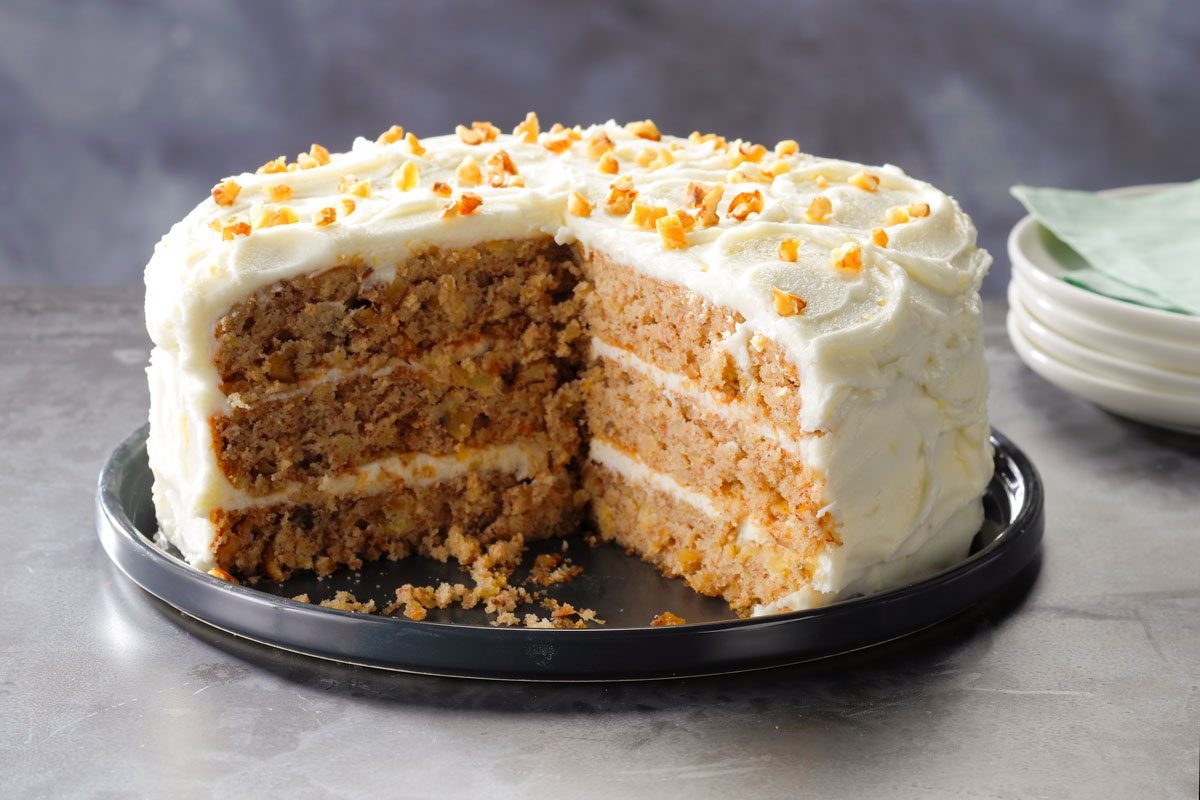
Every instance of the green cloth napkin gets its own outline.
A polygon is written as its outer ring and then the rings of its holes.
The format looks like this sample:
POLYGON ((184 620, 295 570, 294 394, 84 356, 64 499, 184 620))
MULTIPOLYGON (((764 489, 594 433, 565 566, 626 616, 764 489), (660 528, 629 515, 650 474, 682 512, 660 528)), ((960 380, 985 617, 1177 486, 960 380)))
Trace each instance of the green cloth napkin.
POLYGON ((1046 243, 1048 249, 1069 271, 1066 282, 1113 298, 1173 312, 1200 316, 1200 180, 1151 193, 1126 196, 1106 196, 1088 192, 1014 185, 1010 192, 1048 232, 1046 243))

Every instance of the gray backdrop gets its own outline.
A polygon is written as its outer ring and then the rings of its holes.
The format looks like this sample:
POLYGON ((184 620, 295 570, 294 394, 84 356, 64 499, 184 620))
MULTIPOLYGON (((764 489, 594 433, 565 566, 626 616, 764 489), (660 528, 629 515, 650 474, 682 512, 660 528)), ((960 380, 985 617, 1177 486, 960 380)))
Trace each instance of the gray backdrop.
POLYGON ((396 121, 422 135, 448 131, 455 123, 486 118, 508 129, 527 109, 535 109, 546 123, 653 117, 667 131, 713 130, 766 142, 793 136, 808 151, 875 163, 893 162, 951 192, 975 218, 983 242, 998 258, 986 286, 994 294, 1008 281, 1003 237, 1022 212, 1006 191, 1015 182, 1089 188, 1200 177, 1200 1, 1144 0, 974 3, 945 0, 869 2, 446 2, 255 2, 65 3, 7 0, 0 19, 0 284, 136 285, 155 241, 222 177, 319 142, 337 150, 396 121))

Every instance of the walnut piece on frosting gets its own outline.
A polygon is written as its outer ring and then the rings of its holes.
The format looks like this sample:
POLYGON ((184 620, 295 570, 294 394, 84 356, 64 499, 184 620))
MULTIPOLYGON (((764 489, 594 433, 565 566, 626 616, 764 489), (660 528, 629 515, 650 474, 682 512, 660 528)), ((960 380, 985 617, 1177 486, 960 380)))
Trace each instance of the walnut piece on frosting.
POLYGON ((748 192, 743 192, 734 196, 729 205, 728 212, 729 216, 739 221, 744 221, 750 213, 761 212, 764 207, 763 195, 759 189, 748 192))
POLYGON ((778 314, 783 317, 790 317, 800 314, 807 307, 807 303, 801 296, 772 287, 771 292, 775 309, 778 314))
POLYGON ((418 185, 419 181, 419 171, 417 166, 412 160, 406 160, 393 174, 393 184, 399 191, 404 192, 410 191, 418 185))
POLYGON ((652 170, 660 169, 674 163, 675 159, 669 150, 665 148, 647 147, 640 152, 634 161, 638 166, 652 170))
POLYGON ((864 191, 873 192, 877 191, 880 183, 880 179, 877 175, 861 170, 848 177, 848 183, 864 191))
POLYGON ((432 184, 431 191, 436 195, 444 197, 449 197, 452 193, 452 189, 449 184, 441 181, 437 181, 432 184))
POLYGON ((597 165, 597 171, 603 174, 617 174, 619 171, 619 162, 616 156, 611 152, 607 152, 601 156, 597 165))
POLYGON ((278 184, 271 184, 266 187, 266 194, 269 201, 275 202, 279 202, 290 199, 294 193, 290 185, 280 183, 278 184))
POLYGON ((516 125, 513 131, 513 136, 528 144, 536 144, 540 130, 540 124, 536 113, 529 111, 523 121, 516 125))
POLYGON ((662 217, 667 215, 668 212, 666 208, 661 206, 654 206, 635 202, 632 207, 628 220, 638 227, 648 230, 654 228, 657 220, 662 217))
POLYGON ((405 136, 405 141, 408 145, 411 153, 415 156, 422 156, 426 151, 418 138, 410 131, 405 136))
POLYGON ((552 153, 559 154, 563 152, 572 146, 575 140, 565 131, 561 131, 555 132, 553 131, 546 134, 541 137, 543 146, 552 153))
POLYGON ((365 199, 371 197, 371 186, 370 181, 360 180, 354 175, 348 173, 340 178, 335 188, 339 194, 347 194, 357 196, 365 199))
POLYGON ((478 194, 463 192, 458 199, 443 206, 439 216, 445 218, 472 215, 483 203, 483 199, 478 194))
POLYGON ((520 179, 516 165, 505 150, 500 149, 489 156, 485 162, 487 169, 487 177, 489 186, 496 188, 508 186, 522 186, 524 181, 520 179))
POLYGON ((577 192, 571 192, 568 198, 568 202, 567 209, 569 214, 580 217, 587 217, 591 216, 592 206, 582 195, 577 192))
POLYGON ((656 219, 655 224, 665 249, 682 249, 687 247, 686 233, 681 218, 676 214, 667 214, 656 219))
POLYGON ((759 163, 767 152, 765 147, 760 144, 755 144, 748 142, 739 142, 737 148, 733 154, 733 167, 746 162, 753 163, 759 163))
POLYGON ((347 197, 340 200, 340 204, 343 210, 342 212, 342 216, 348 216, 354 213, 356 209, 356 205, 355 201, 347 197))
POLYGON ((610 193, 606 201, 606 209, 610 214, 619 215, 629 213, 638 192, 634 189, 632 179, 626 175, 619 178, 610 185, 610 193))
POLYGON ((265 163, 256 169, 256 174, 273 174, 287 172, 286 157, 282 155, 265 163))
POLYGON ((805 212, 804 216, 806 220, 811 223, 825 223, 829 221, 832 213, 832 205, 830 200, 823 195, 817 195, 812 201, 809 207, 805 212))
POLYGON ((235 201, 241 190, 241 186, 236 182, 231 179, 226 179, 212 188, 212 197, 217 205, 225 207, 231 206, 235 201))
POLYGON ((261 229, 284 225, 293 224, 299 221, 298 215, 292 208, 285 206, 274 208, 265 208, 260 211, 254 225, 255 229, 261 229))
POLYGON ((614 144, 605 132, 602 130, 596 132, 588 139, 586 149, 587 156, 594 160, 599 160, 602 156, 610 151, 614 148, 614 144))
POLYGON ((719 224, 719 218, 717 214, 717 208, 724 192, 724 185, 719 183, 707 191, 701 201, 699 215, 699 221, 703 227, 711 227, 719 224))
POLYGON ((874 245, 878 247, 884 248, 888 247, 889 239, 887 232, 882 228, 877 227, 872 229, 871 234, 871 240, 874 245))
POLYGON ((231 218, 228 224, 221 228, 222 241, 229 241, 234 239, 238 236, 249 236, 252 231, 251 227, 247 222, 231 218))
POLYGON ((653 141, 661 141, 661 135, 655 123, 649 119, 630 122, 625 125, 625 129, 637 137, 653 141))
POLYGON ((495 140, 499 134, 499 129, 491 123, 486 121, 474 121, 469 128, 463 125, 457 125, 455 131, 461 141, 469 145, 477 145, 495 140))
POLYGON ((382 144, 391 144, 403 140, 406 132, 402 126, 393 124, 377 138, 377 143, 382 144))
POLYGON ((914 219, 927 217, 931 214, 931 209, 928 203, 922 202, 916 202, 908 205, 906 210, 910 218, 914 219))
POLYGON ((777 251, 777 255, 781 260, 789 262, 796 262, 798 259, 799 248, 802 242, 798 239, 792 238, 784 238, 779 244, 777 251))
POLYGON ((797 154, 799 151, 799 145, 797 141, 792 139, 786 139, 778 142, 775 147, 775 155, 781 158, 797 154))
POLYGON ((337 213, 335 208, 331 207, 326 207, 319 210, 315 216, 313 222, 316 227, 327 227, 335 223, 337 218, 337 213))
POLYGON ((329 164, 331 160, 330 152, 320 144, 313 143, 308 153, 299 154, 297 158, 297 163, 301 169, 310 169, 329 164))
POLYGON ((479 166, 475 159, 468 155, 462 161, 456 169, 456 178, 459 184, 463 186, 478 186, 483 180, 483 176, 479 166))
POLYGON ((837 269, 849 272, 860 272, 863 266, 861 246, 854 242, 849 242, 831 251, 831 257, 832 263, 837 269))

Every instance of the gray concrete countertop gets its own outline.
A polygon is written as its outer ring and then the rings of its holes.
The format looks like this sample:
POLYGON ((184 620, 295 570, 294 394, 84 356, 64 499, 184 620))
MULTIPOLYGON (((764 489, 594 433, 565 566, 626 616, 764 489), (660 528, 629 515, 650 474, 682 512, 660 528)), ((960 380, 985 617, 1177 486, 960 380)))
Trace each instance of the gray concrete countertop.
POLYGON ((0 766, 6 797, 140 796, 437 797, 838 797, 1007 798, 1196 797, 1200 736, 1200 441, 1122 421, 1048 385, 1018 362, 1002 330, 1003 305, 988 303, 993 422, 1032 457, 1045 479, 1048 501, 1046 542, 1040 570, 976 612, 909 640, 846 659, 735 676, 638 684, 545 686, 437 679, 334 665, 244 642, 197 624, 137 589, 108 562, 93 532, 93 491, 99 467, 112 447, 146 418, 143 366, 149 350, 137 291, 0 289, 0 429, 4 608, 0 620, 0 766))

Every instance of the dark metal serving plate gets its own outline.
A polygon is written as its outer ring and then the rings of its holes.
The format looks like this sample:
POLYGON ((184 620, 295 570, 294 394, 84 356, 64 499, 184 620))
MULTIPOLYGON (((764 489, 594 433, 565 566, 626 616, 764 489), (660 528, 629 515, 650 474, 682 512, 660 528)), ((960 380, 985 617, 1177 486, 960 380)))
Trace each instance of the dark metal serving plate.
MULTIPOLYGON (((985 521, 966 560, 918 583, 876 595, 845 600, 819 609, 738 620, 723 602, 695 594, 682 581, 666 579, 648 565, 611 546, 592 548, 577 538, 568 539, 568 555, 585 570, 579 578, 550 592, 561 601, 596 610, 606 625, 585 630, 491 627, 480 610, 434 610, 425 621, 343 612, 287 599, 305 591, 316 601, 347 588, 361 601, 373 598, 380 606, 393 599, 395 587, 405 583, 468 582, 457 567, 422 558, 367 564, 362 571, 320 579, 303 575, 279 584, 264 581, 254 586, 234 586, 192 568, 175 553, 158 547, 152 540, 156 527, 146 449, 146 426, 136 431, 111 454, 100 475, 97 499, 97 531, 107 554, 122 571, 145 590, 196 619, 242 637, 311 656, 388 669, 466 677, 539 680, 632 679, 727 672, 816 659, 863 648, 911 634, 967 610, 1016 576, 1037 553, 1043 530, 1043 486, 1032 464, 1006 437, 994 431, 995 473, 985 495, 985 521), (668 610, 689 620, 685 626, 650 628, 649 620, 668 610)), ((538 543, 534 553, 561 549, 563 540, 538 543)))

